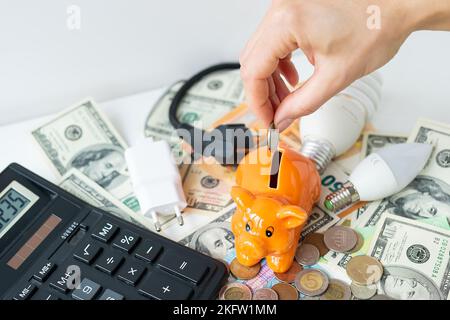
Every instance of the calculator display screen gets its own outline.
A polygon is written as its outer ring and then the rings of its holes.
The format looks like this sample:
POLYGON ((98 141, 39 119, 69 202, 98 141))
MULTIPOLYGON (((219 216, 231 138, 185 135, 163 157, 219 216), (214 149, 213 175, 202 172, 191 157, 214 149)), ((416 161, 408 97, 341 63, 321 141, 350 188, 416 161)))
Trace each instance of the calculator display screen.
POLYGON ((38 199, 36 195, 17 182, 13 182, 6 188, 0 192, 0 238, 27 212, 38 199))

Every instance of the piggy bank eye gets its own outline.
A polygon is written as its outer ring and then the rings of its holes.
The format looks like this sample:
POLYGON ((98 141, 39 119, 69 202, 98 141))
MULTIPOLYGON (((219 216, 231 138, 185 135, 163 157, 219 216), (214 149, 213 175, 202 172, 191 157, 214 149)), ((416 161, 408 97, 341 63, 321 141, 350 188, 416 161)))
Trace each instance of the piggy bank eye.
POLYGON ((247 223, 245 227, 245 228, 247 232, 250 231, 250 225, 247 223))
POLYGON ((266 230, 266 235, 267 237, 271 237, 274 231, 274 228, 270 226, 270 228, 269 226, 266 230))

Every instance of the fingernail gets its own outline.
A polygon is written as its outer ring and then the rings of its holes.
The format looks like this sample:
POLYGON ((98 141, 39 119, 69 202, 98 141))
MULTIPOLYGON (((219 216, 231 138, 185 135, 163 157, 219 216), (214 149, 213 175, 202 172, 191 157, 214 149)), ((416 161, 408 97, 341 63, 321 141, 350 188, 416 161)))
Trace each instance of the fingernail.
POLYGON ((294 119, 285 119, 280 122, 276 124, 276 128, 279 129, 280 132, 283 131, 293 123, 294 119))

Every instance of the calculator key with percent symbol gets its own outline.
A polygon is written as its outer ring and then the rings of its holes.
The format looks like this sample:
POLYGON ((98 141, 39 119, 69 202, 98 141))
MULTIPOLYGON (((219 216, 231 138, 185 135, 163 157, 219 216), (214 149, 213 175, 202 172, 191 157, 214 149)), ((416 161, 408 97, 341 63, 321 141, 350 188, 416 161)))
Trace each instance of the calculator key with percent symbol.
POLYGON ((109 213, 93 207, 17 164, 11 164, 0 175, 0 298, 19 300, 117 300, 154 299, 163 300, 214 299, 228 277, 227 267, 221 262, 121 219, 109 213))

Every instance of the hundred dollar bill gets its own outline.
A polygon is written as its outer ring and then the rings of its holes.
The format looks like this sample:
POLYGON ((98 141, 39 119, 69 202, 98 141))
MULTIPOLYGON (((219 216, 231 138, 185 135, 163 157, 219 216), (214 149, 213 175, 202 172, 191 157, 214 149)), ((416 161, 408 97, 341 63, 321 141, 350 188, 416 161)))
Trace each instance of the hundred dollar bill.
MULTIPOLYGON (((355 250, 351 252, 347 253, 339 253, 332 251, 330 251, 323 257, 322 262, 331 267, 338 272, 344 273, 348 262, 350 261, 352 257, 360 255, 367 255, 369 251, 370 245, 374 235, 376 227, 372 226, 367 227, 353 229, 362 237, 363 241, 362 245, 357 245, 355 250)), ((448 230, 449 226, 448 221, 444 218, 439 217, 437 218, 427 219, 423 219, 417 222, 423 223, 428 225, 446 230, 448 230)))
POLYGON ((187 203, 187 210, 193 210, 197 212, 201 211, 207 213, 216 212, 220 212, 232 202, 231 196, 230 194, 231 188, 230 184, 224 182, 222 179, 212 176, 207 172, 198 164, 183 164, 180 168, 180 174, 182 179, 183 187, 187 203))
POLYGON ((391 297, 398 299, 421 300, 449 299, 450 279, 450 231, 428 225, 424 223, 393 215, 387 213, 379 222, 368 253, 379 260, 384 266, 383 276, 379 283, 379 291, 391 297))
POLYGON ((224 260, 228 252, 234 248, 234 236, 231 230, 231 218, 235 211, 236 207, 234 203, 232 203, 224 209, 213 218, 195 230, 191 232, 179 241, 180 244, 188 245, 193 249, 215 258, 224 260))
POLYGON ((363 136, 362 148, 361 153, 361 161, 370 154, 373 153, 386 146, 402 143, 405 143, 408 137, 406 136, 395 134, 381 133, 371 132, 366 132, 363 136))
POLYGON ((431 143, 434 148, 429 160, 422 172, 404 189, 398 193, 382 200, 371 203, 361 217, 358 226, 374 226, 385 212, 412 219, 423 219, 433 218, 441 216, 450 219, 450 126, 427 120, 419 120, 415 128, 408 139, 408 142, 431 143))
MULTIPOLYGON (((244 100, 244 92, 239 70, 223 71, 214 73, 207 76, 192 87, 182 101, 178 109, 177 117, 182 123, 187 123, 207 129, 218 119, 230 111, 244 100)), ((175 130, 170 123, 168 115, 171 101, 185 81, 180 81, 171 86, 161 98, 156 103, 147 118, 144 132, 145 136, 150 136, 157 140, 166 140, 170 144, 177 163, 187 155, 181 140, 176 134, 175 130)))
POLYGON ((87 99, 68 109, 52 120, 33 131, 32 134, 50 162, 61 177, 72 168, 76 168, 135 212, 139 210, 139 204, 133 193, 124 154, 127 145, 105 116, 91 99, 87 99))
POLYGON ((153 223, 138 213, 136 213, 127 207, 98 185, 76 169, 72 168, 63 176, 59 186, 70 193, 91 205, 98 208, 111 213, 125 220, 150 230, 154 230, 153 223))

